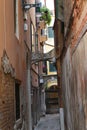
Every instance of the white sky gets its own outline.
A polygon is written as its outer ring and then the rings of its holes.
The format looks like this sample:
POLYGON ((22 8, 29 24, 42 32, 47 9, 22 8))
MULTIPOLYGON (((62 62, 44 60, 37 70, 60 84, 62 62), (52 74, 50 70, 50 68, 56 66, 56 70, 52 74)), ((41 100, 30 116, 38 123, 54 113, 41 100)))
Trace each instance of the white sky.
MULTIPOLYGON (((46 5, 50 10, 54 10, 54 0, 46 0, 46 5)), ((42 0, 41 1, 44 5, 44 0, 42 0)))
MULTIPOLYGON (((46 0, 46 5, 48 9, 49 7, 49 10, 54 10, 54 0, 46 0)), ((44 46, 44 53, 46 53, 53 49, 53 47, 45 45, 44 46)), ((47 44, 54 45, 54 39, 48 39, 46 42, 47 44)), ((51 23, 51 26, 53 26, 54 22, 54 17, 51 23)), ((40 0, 42 3, 44 6, 44 0, 40 0)))

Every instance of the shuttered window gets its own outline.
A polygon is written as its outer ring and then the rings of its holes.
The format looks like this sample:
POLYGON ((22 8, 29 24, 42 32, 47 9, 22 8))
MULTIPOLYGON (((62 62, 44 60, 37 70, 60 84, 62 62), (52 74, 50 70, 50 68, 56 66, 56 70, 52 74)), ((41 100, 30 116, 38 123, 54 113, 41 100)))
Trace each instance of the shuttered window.
POLYGON ((48 27, 48 38, 53 38, 54 36, 54 32, 52 27, 48 27))

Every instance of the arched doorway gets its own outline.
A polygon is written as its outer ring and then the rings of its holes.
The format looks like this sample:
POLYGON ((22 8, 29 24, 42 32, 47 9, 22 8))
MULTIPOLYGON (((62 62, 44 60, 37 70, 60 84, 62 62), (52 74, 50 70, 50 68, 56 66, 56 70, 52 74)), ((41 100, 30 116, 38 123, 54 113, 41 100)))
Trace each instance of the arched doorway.
POLYGON ((47 115, 49 112, 50 114, 53 113, 58 113, 58 86, 56 85, 52 85, 52 86, 45 88, 45 99, 46 107, 46 111, 47 115))

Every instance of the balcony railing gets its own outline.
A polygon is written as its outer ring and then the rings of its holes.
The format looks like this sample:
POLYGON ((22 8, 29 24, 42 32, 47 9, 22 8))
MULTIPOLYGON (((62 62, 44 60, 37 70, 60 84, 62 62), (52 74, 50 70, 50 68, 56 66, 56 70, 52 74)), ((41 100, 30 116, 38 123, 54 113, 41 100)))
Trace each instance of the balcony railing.
POLYGON ((54 58, 55 57, 55 53, 54 49, 52 50, 47 53, 42 53, 38 51, 39 52, 33 52, 32 55, 32 64, 36 63, 37 62, 48 60, 52 61, 54 58))
POLYGON ((40 38, 40 42, 44 42, 47 41, 47 35, 41 35, 40 38))

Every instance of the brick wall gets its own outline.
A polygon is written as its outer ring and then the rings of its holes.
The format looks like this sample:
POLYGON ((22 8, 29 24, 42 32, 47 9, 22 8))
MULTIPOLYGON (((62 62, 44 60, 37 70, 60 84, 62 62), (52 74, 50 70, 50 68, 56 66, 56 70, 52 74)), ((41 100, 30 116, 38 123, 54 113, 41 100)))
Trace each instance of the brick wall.
POLYGON ((67 4, 69 0, 67 0, 65 3, 65 10, 64 15, 65 19, 64 20, 66 33, 65 34, 65 40, 66 48, 69 44, 73 44, 72 45, 73 48, 76 44, 77 39, 78 39, 80 34, 82 30, 82 29, 86 23, 87 19, 87 15, 86 11, 87 7, 87 2, 85 0, 81 1, 81 0, 76 1, 74 5, 73 4, 72 2, 72 9, 68 8, 66 7, 68 7, 67 4), (70 12, 70 15, 67 13, 70 12), (67 26, 67 30, 66 28, 67 26))
POLYGON ((0 130, 13 130, 14 124, 14 118, 15 120, 14 115, 14 80, 8 73, 7 75, 2 72, 4 71, 0 71, 0 130))
POLYGON ((69 22, 73 8, 73 7, 75 0, 65 0, 63 1, 64 3, 64 15, 65 29, 65 34, 67 32, 68 28, 69 22))

